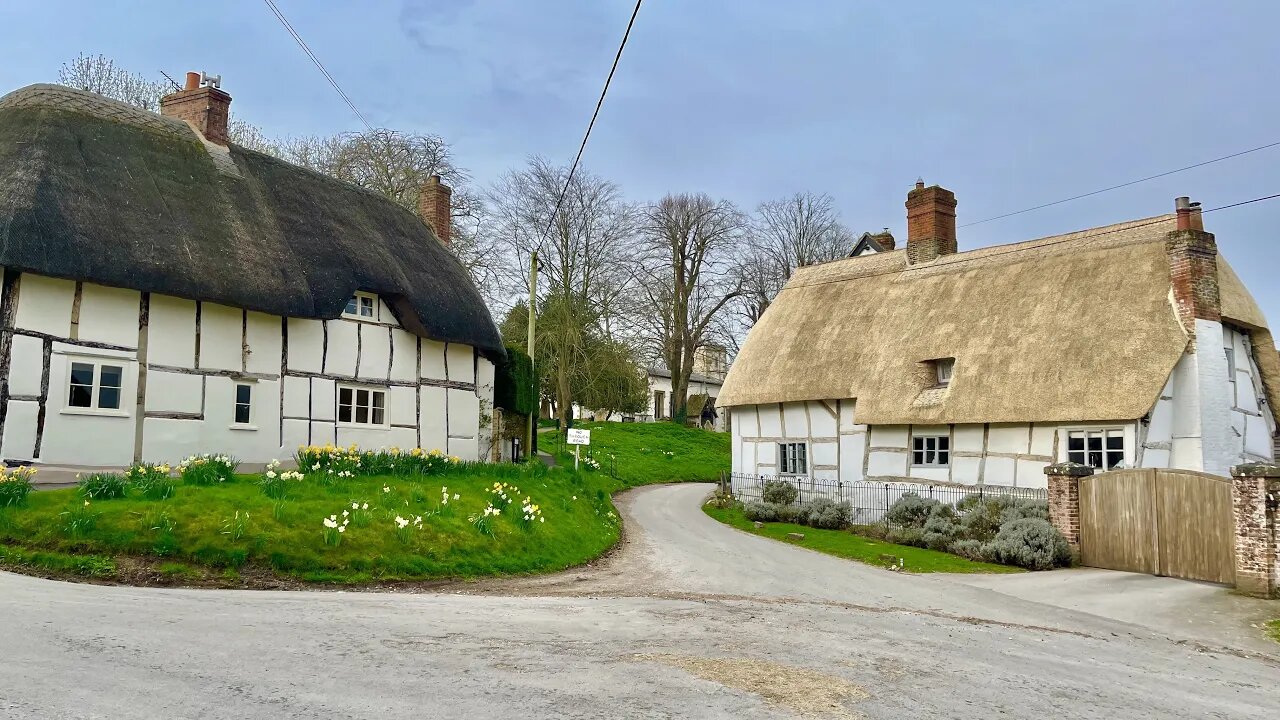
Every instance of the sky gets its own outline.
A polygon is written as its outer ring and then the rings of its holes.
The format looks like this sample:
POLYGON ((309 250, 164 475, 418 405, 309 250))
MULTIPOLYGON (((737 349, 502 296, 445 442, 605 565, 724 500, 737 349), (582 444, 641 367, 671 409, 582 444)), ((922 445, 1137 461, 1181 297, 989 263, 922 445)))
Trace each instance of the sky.
MULTIPOLYGON (((583 159, 585 168, 618 184, 632 202, 654 201, 667 192, 696 191, 731 200, 745 208, 800 191, 831 194, 845 222, 857 232, 887 227, 905 239, 905 194, 918 177, 956 192, 961 225, 1279 141, 1280 93, 1275 92, 1280 3, 1259 1, 885 2, 878 0, 646 0, 583 159)), ((366 0, 275 0, 371 124, 444 137, 477 184, 485 186, 532 155, 571 162, 631 11, 631 0, 366 0)), ((358 131, 362 126, 260 0, 193 3, 141 0, 94 2, 0 0, 0 93, 56 78, 59 66, 79 53, 102 54, 153 79, 199 69, 221 75, 235 115, 276 136, 358 131)), ((1007 243, 1169 212, 1180 194, 1211 208, 1280 193, 1280 146, 1039 211, 959 229, 960 249, 1007 243)), ((1205 224, 1272 322, 1280 322, 1280 198, 1205 215, 1205 224)))

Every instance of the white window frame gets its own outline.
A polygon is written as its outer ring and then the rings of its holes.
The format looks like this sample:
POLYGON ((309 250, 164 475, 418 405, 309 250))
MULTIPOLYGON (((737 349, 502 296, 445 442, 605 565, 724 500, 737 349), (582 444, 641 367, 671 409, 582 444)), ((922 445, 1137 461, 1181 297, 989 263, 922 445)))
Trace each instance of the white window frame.
POLYGON ((953 376, 955 360, 954 358, 942 358, 933 361, 936 375, 936 384, 939 386, 949 386, 953 376))
POLYGON ((346 309, 342 312, 342 317, 363 322, 380 322, 380 304, 378 295, 363 291, 356 291, 348 302, 349 306, 353 301, 356 305, 356 313, 346 309), (370 314, 365 316, 361 311, 363 307, 368 307, 370 314))
POLYGON ((255 423, 257 406, 256 400, 257 390, 257 383, 251 380, 235 379, 232 385, 233 390, 232 397, 232 422, 230 428, 234 430, 257 430, 258 428, 255 423), (239 390, 242 385, 249 389, 248 418, 245 422, 240 422, 237 418, 236 414, 240 405, 245 404, 239 402, 239 390))
POLYGON ((1106 472, 1110 469, 1126 469, 1114 466, 1111 468, 1095 466, 1089 461, 1091 452, 1102 452, 1101 460, 1103 466, 1107 465, 1107 454, 1116 452, 1120 452, 1120 464, 1129 467, 1129 445, 1127 429, 1121 426, 1088 426, 1065 428, 1064 445, 1065 459, 1069 462, 1077 462, 1094 467, 1097 472, 1106 472), (1084 446, 1082 451, 1071 451, 1071 444, 1072 436, 1078 434, 1083 435, 1084 446), (1089 446, 1089 437, 1101 437, 1102 444, 1100 451, 1090 451, 1089 446), (1120 447, 1119 451, 1108 449, 1106 440, 1110 437, 1120 437, 1120 447), (1073 457, 1073 452, 1079 454, 1073 457))
POLYGON ((911 460, 913 468, 945 468, 950 466, 951 452, 949 435, 912 435, 911 460), (942 461, 942 455, 946 455, 946 462, 942 461), (917 452, 920 456, 921 461, 917 462, 917 452))
POLYGON ((126 417, 130 415, 127 409, 126 392, 129 382, 130 359, 98 356, 73 355, 67 354, 66 359, 66 373, 64 379, 64 402, 60 414, 105 416, 116 417, 126 417), (93 369, 92 385, 90 387, 90 406, 72 406, 71 401, 72 372, 75 364, 90 365, 93 369), (99 407, 102 384, 102 370, 104 366, 120 368, 120 384, 117 389, 118 395, 117 408, 105 408, 99 407))
POLYGON ((778 457, 777 466, 779 475, 808 476, 808 450, 806 442, 779 442, 777 446, 778 457))
POLYGON ((390 410, 387 402, 390 396, 389 388, 384 386, 377 386, 350 384, 339 384, 336 389, 335 398, 335 418, 339 427, 366 429, 388 429, 390 425, 390 410), (355 419, 361 406, 357 404, 360 391, 369 391, 368 416, 369 422, 360 422, 355 419), (350 390, 352 400, 351 404, 350 420, 341 420, 341 414, 343 405, 342 396, 344 390, 350 390), (373 401, 375 394, 382 394, 382 423, 376 423, 372 421, 375 405, 373 401))

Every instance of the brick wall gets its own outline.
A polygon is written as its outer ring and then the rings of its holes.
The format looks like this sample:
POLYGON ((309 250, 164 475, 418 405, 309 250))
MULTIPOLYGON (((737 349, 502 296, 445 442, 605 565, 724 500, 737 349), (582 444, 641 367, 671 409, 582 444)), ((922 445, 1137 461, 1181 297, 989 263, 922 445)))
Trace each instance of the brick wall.
POLYGON ((1194 334, 1194 320, 1220 321, 1220 301, 1216 261, 1217 255, 1216 242, 1213 234, 1196 229, 1186 229, 1170 232, 1165 240, 1170 266, 1170 277, 1175 305, 1180 320, 1190 334, 1194 334))
POLYGON ((229 106, 232 96, 214 87, 198 87, 193 89, 186 89, 164 96, 161 100, 161 111, 163 115, 182 120, 190 124, 208 140, 221 145, 226 145, 228 141, 229 106))
POLYGON ((1080 544, 1080 480, 1093 474, 1093 468, 1082 464, 1068 462, 1050 465, 1044 469, 1047 478, 1050 521, 1062 534, 1074 552, 1078 552, 1080 544))
POLYGON ((924 187, 923 182, 917 182, 915 188, 909 192, 906 203, 908 232, 906 245, 908 264, 928 263, 940 256, 957 253, 956 226, 956 201, 954 193, 939 186, 924 187))
POLYGON ((1232 497, 1236 528, 1236 587, 1242 592, 1263 597, 1275 596, 1280 578, 1280 535, 1277 531, 1275 498, 1280 497, 1280 465, 1272 463, 1251 463, 1232 468, 1232 497))

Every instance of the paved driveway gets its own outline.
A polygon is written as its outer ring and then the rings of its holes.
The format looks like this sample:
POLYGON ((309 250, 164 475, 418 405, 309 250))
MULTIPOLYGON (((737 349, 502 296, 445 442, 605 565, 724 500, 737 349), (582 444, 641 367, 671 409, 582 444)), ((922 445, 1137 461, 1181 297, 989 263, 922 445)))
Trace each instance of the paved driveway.
POLYGON ((1044 601, 1028 588, 982 586, 997 580, 898 575, 751 536, 713 522, 697 509, 706 485, 640 489, 625 499, 626 545, 607 562, 555 577, 466 584, 431 593, 254 592, 142 589, 66 584, 0 573, 0 717, 501 717, 691 717, 697 718, 868 717, 1097 717, 1266 717, 1280 707, 1280 662, 1272 647, 1241 633, 1179 633, 1164 625, 1135 624, 1044 601))

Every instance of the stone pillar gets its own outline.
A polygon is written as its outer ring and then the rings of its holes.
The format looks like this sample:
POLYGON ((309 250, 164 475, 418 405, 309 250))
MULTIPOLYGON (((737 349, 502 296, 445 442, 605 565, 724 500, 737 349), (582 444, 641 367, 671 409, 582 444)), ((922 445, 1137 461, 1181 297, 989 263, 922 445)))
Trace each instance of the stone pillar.
POLYGON ((1277 532, 1277 505, 1280 500, 1280 463, 1250 463, 1232 467, 1232 499, 1235 524, 1236 586, 1241 592, 1260 597, 1272 597, 1276 595, 1280 571, 1280 536, 1277 532))
POLYGON ((1070 462, 1049 465, 1043 469, 1047 477, 1049 513, 1051 523, 1060 531, 1074 552, 1079 552, 1080 536, 1080 499, 1079 482, 1082 477, 1090 476, 1095 472, 1091 466, 1070 462))

